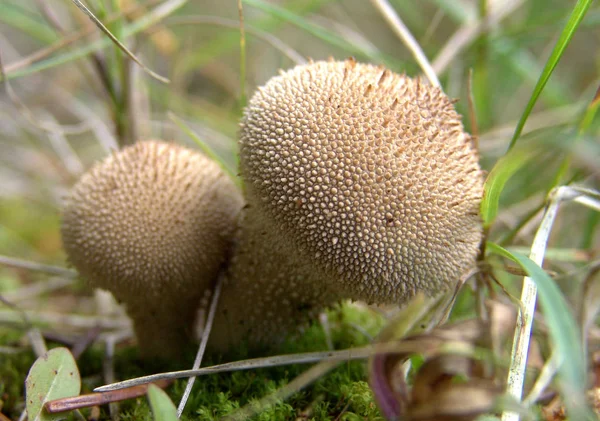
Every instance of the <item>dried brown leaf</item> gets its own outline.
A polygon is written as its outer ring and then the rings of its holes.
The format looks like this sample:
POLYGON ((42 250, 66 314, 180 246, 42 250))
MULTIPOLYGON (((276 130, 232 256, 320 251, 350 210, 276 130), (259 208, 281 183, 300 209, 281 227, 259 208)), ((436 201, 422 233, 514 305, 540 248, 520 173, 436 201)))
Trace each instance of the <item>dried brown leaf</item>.
POLYGON ((381 353, 371 358, 370 373, 370 383, 378 403, 385 417, 391 420, 422 421, 434 420, 463 421, 473 420, 480 415, 493 409, 496 399, 504 390, 494 381, 492 363, 476 356, 476 349, 485 338, 489 341, 489 325, 477 320, 468 320, 395 341, 396 345, 401 345, 404 352, 394 352, 393 343, 381 344, 381 353), (404 368, 405 362, 414 354, 421 354, 425 361, 415 375, 412 387, 405 381, 404 368), (406 352, 407 346, 413 352, 406 352))

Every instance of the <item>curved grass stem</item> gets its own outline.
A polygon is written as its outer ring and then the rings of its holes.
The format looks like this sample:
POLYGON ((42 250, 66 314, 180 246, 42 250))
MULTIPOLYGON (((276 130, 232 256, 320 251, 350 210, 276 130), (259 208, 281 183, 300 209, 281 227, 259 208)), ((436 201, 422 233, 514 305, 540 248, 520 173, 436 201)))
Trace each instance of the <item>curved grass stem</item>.
POLYGON ((398 15, 391 6, 387 0, 370 0, 373 4, 381 13, 396 34, 410 51, 415 59, 418 63, 428 79, 433 86, 440 87, 440 83, 434 70, 419 44, 398 15))
MULTIPOLYGON (((521 299, 522 305, 519 309, 511 354, 511 362, 507 382, 507 392, 520 401, 522 396, 528 352, 530 343, 531 333, 537 298, 537 286, 531 277, 524 277, 521 299)), ((545 210, 540 226, 537 231, 531 248, 530 259, 541 267, 543 262, 551 230, 560 204, 565 201, 576 201, 594 209, 598 202, 594 196, 598 196, 598 193, 588 189, 578 187, 562 186, 552 190, 549 196, 549 202, 545 210)), ((514 412, 505 411, 502 416, 502 421, 519 421, 520 415, 514 412)))

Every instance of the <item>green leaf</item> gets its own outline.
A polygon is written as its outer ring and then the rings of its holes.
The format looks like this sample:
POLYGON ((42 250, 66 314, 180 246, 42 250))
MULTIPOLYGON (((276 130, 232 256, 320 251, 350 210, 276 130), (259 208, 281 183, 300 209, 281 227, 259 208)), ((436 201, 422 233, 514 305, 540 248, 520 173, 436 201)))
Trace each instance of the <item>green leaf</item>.
POLYGON ((482 202, 480 208, 485 228, 493 223, 498 212, 500 196, 507 182, 514 174, 531 160, 535 155, 534 151, 530 150, 525 151, 516 149, 511 151, 502 158, 498 160, 488 175, 484 185, 484 190, 482 202))
POLYGON ((176 408, 166 393, 154 384, 150 384, 148 388, 147 394, 154 417, 154 421, 178 421, 176 408))
POLYGON ((48 421, 66 418, 64 414, 50 414, 44 411, 43 407, 46 402, 51 400, 79 395, 81 387, 81 382, 79 372, 75 361, 71 353, 67 348, 62 347, 53 349, 37 359, 31 368, 25 382, 26 394, 26 407, 29 421, 48 421))
POLYGON ((562 56, 566 48, 570 42, 575 32, 583 19, 593 0, 578 0, 569 19, 558 40, 535 86, 531 97, 517 125, 509 146, 509 150, 513 148, 522 131, 529 116, 537 100, 562 56))
POLYGON ((552 278, 539 266, 523 254, 509 251, 494 243, 487 243, 486 247, 488 251, 507 258, 520 265, 537 286, 539 299, 548 329, 549 333, 558 353, 562 356, 562 363, 559 368, 560 384, 570 420, 581 420, 594 419, 585 404, 585 370, 583 360, 584 356, 579 328, 560 290, 552 278))

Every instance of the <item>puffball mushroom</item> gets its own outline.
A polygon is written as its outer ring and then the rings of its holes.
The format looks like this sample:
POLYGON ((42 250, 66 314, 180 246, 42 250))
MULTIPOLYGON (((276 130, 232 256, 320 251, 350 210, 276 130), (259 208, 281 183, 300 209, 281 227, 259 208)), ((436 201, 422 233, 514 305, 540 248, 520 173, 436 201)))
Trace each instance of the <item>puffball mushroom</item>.
POLYGON ((241 194, 233 183, 214 162, 200 154, 175 144, 156 141, 144 141, 122 149, 91 168, 74 186, 64 208, 62 224, 62 238, 69 260, 91 286, 110 290, 117 299, 125 304, 128 314, 132 319, 142 355, 146 357, 174 357, 191 339, 194 319, 203 294, 212 286, 228 253, 238 213, 242 206, 241 194))
POLYGON ((274 338, 300 318, 308 307, 313 312, 341 299, 363 300, 369 303, 403 303, 420 291, 435 295, 454 286, 464 273, 475 266, 483 231, 479 211, 483 188, 483 175, 478 163, 478 154, 451 101, 440 89, 380 67, 349 61, 314 62, 296 67, 271 79, 253 95, 245 112, 240 134, 240 173, 245 183, 246 219, 252 220, 253 228, 243 228, 238 243, 256 243, 253 247, 237 246, 245 255, 234 252, 229 288, 255 292, 226 297, 221 308, 235 327, 228 328, 236 333, 255 336, 257 328, 265 335, 274 338), (273 265, 279 265, 282 273, 275 276, 273 265), (247 320, 262 320, 258 328, 247 320))

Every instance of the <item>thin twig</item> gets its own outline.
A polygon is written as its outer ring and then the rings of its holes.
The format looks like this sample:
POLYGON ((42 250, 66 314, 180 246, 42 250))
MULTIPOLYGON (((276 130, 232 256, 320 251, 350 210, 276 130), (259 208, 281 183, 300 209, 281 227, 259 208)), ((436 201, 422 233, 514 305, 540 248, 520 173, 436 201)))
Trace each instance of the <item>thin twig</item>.
POLYGON ((15 107, 32 127, 46 132, 68 134, 81 134, 90 130, 86 122, 74 125, 60 125, 47 122, 42 122, 38 121, 26 104, 22 101, 12 87, 6 75, 2 60, 0 54, 0 80, 4 85, 5 90, 8 97, 15 107))
POLYGON ((23 286, 13 291, 8 291, 3 294, 5 298, 13 302, 17 302, 32 298, 67 287, 73 285, 74 281, 74 278, 54 277, 23 286))
POLYGON ((463 274, 457 283, 452 294, 448 296, 448 299, 446 303, 441 302, 442 305, 436 315, 432 319, 429 324, 429 327, 432 328, 442 325, 448 321, 450 314, 455 303, 459 293, 464 285, 466 283, 480 272, 479 268, 475 268, 463 274))
MULTIPOLYGON (((94 393, 63 398, 58 399, 46 402, 44 405, 45 410, 50 414, 60 413, 76 409, 102 405, 143 396, 147 393, 148 385, 143 385, 116 392, 94 393)), ((168 386, 171 382, 165 381, 155 383, 155 385, 161 388, 168 386)))
POLYGON ((52 8, 53 7, 49 7, 48 3, 42 0, 36 0, 36 4, 38 9, 41 13, 45 20, 50 23, 53 28, 62 35, 66 34, 66 29, 61 23, 58 16, 52 8))
MULTIPOLYGON (((305 364, 323 361, 347 361, 367 358, 375 352, 379 351, 381 347, 369 346, 364 347, 335 351, 312 352, 268 357, 244 360, 212 366, 195 370, 187 370, 168 372, 145 376, 116 383, 99 387, 93 390, 97 392, 110 391, 152 382, 163 379, 174 379, 206 375, 223 372, 229 372, 294 364, 305 364)), ((400 349, 398 344, 394 344, 395 349, 400 349)))
POLYGON ((25 348, 20 347, 6 346, 0 346, 0 354, 8 354, 12 355, 13 354, 17 354, 23 352, 25 348))
MULTIPOLYGON (((305 364, 319 362, 338 362, 365 359, 375 354, 386 354, 390 353, 403 354, 410 354, 423 351, 423 346, 417 341, 398 341, 396 337, 391 340, 361 347, 335 351, 309 352, 243 360, 192 370, 187 370, 168 372, 145 376, 95 388, 94 392, 104 392, 126 388, 165 379, 174 379, 207 375, 224 372, 230 372, 295 364, 305 364)), ((460 339, 455 341, 447 340, 444 345, 449 349, 464 349, 464 341, 460 339)), ((412 321, 408 324, 412 325, 412 321)))
POLYGON ((440 24, 445 16, 445 10, 441 7, 436 10, 436 11, 431 20, 421 39, 421 45, 425 45, 429 42, 436 31, 440 25, 440 24))
POLYGON ((373 4, 380 12, 394 31, 410 51, 433 86, 437 87, 441 86, 435 71, 419 45, 409 30, 392 7, 387 0, 370 0, 373 4))
MULTIPOLYGON (((123 29, 123 37, 127 38, 147 29, 149 27, 155 24, 185 4, 188 0, 167 0, 162 3, 145 15, 123 29)), ((111 40, 106 38, 102 38, 97 41, 88 43, 84 46, 68 54, 63 55, 62 60, 62 65, 86 56, 109 45, 111 40)), ((50 68, 54 66, 53 60, 47 60, 36 65, 27 65, 23 66, 19 64, 21 71, 12 71, 12 66, 7 66, 7 74, 3 76, 10 79, 24 76, 36 72, 50 68)))
MULTIPOLYGON (((49 6, 45 0, 36 0, 37 5, 43 16, 62 37, 63 40, 68 37, 68 29, 61 23, 59 18, 50 5, 49 6)), ((105 67, 97 66, 103 62, 102 57, 100 52, 93 52, 90 58, 93 64, 96 65, 96 69, 102 82, 106 82, 109 77, 105 67)), ((90 74, 86 67, 82 63, 78 62, 77 64, 80 68, 83 75, 89 82, 91 81, 90 74)), ((93 26, 91 24, 88 29, 92 32, 93 26)))
POLYGON ((85 332, 81 336, 76 339, 71 348, 71 352, 75 360, 78 360, 81 355, 99 338, 99 334, 101 333, 101 329, 98 327, 94 327, 85 332))
POLYGON ((57 96, 61 103, 72 113, 78 117, 86 120, 90 126, 91 130, 106 154, 118 149, 118 144, 110 129, 105 122, 98 116, 96 111, 91 109, 89 105, 67 92, 55 86, 53 89, 53 94, 57 96))
POLYGON ((69 279, 73 279, 77 276, 77 272, 72 270, 67 269, 55 266, 47 265, 42 264, 21 259, 0 255, 0 265, 16 268, 21 268, 29 270, 34 271, 44 272, 49 274, 56 275, 69 279))
POLYGON ((27 335, 29 339, 30 343, 35 355, 39 358, 47 352, 47 347, 43 337, 40 332, 38 328, 33 325, 27 313, 22 309, 20 307, 9 301, 0 294, 0 302, 18 312, 22 323, 27 329, 27 335))
POLYGON ((471 128, 472 138, 474 143, 475 149, 478 153, 480 152, 479 145, 479 129, 477 117, 475 99, 473 93, 473 70, 471 67, 468 74, 467 93, 468 105, 469 117, 471 124, 471 128))
MULTIPOLYGON (((224 272, 221 272, 220 276, 219 276, 215 285, 207 318, 202 335, 201 341, 193 366, 192 370, 196 370, 200 367, 202 360, 208 341, 211 331, 219 300, 224 276, 224 272)), ((196 377, 190 377, 187 384, 177 410, 178 417, 181 417, 186 404, 193 387, 196 377)))
MULTIPOLYGON (((69 143, 64 132, 58 131, 53 131, 47 133, 51 145, 56 154, 60 159, 64 167, 72 177, 77 178, 84 172, 84 167, 81 161, 69 143)), ((47 121, 51 121, 53 125, 60 127, 52 115, 49 114, 45 117, 47 121)), ((86 130, 91 130, 91 128, 87 122, 85 124, 86 130)))
POLYGON ((153 71, 139 60, 122 42, 118 40, 90 10, 79 0, 72 0, 79 9, 87 15, 90 20, 106 35, 129 57, 137 64, 147 73, 154 78, 164 83, 169 83, 169 79, 166 78, 158 74, 153 71))
MULTIPOLYGON (((31 65, 41 60, 79 40, 93 33, 96 29, 91 25, 72 34, 65 36, 54 43, 31 54, 18 61, 7 64, 5 70, 8 75, 31 65)), ((109 16, 104 21, 109 24, 125 16, 136 13, 136 12, 153 4, 158 2, 158 0, 150 0, 150 1, 141 5, 137 4, 122 11, 120 13, 109 16)))
MULTIPOLYGON (((70 314, 51 312, 42 312, 28 311, 27 315, 32 324, 55 325, 62 325, 75 328, 88 329, 98 326, 103 329, 127 329, 131 327, 131 323, 129 319, 124 317, 112 318, 92 316, 87 316, 76 314, 70 314)), ((20 318, 15 316, 13 311, 0 311, 0 323, 18 323, 20 318)))
POLYGON ((585 196, 581 196, 583 197, 578 197, 573 200, 578 203, 596 211, 600 212, 600 200, 585 196))
MULTIPOLYGON (((538 112, 534 114, 531 114, 526 124, 526 129, 525 134, 530 133, 536 130, 563 125, 572 121, 581 108, 583 102, 579 101, 565 106, 556 107, 552 109, 538 112)), ((502 155, 505 151, 507 142, 514 131, 517 120, 492 128, 485 133, 481 134, 480 144, 481 150, 488 157, 497 157, 502 155)))

